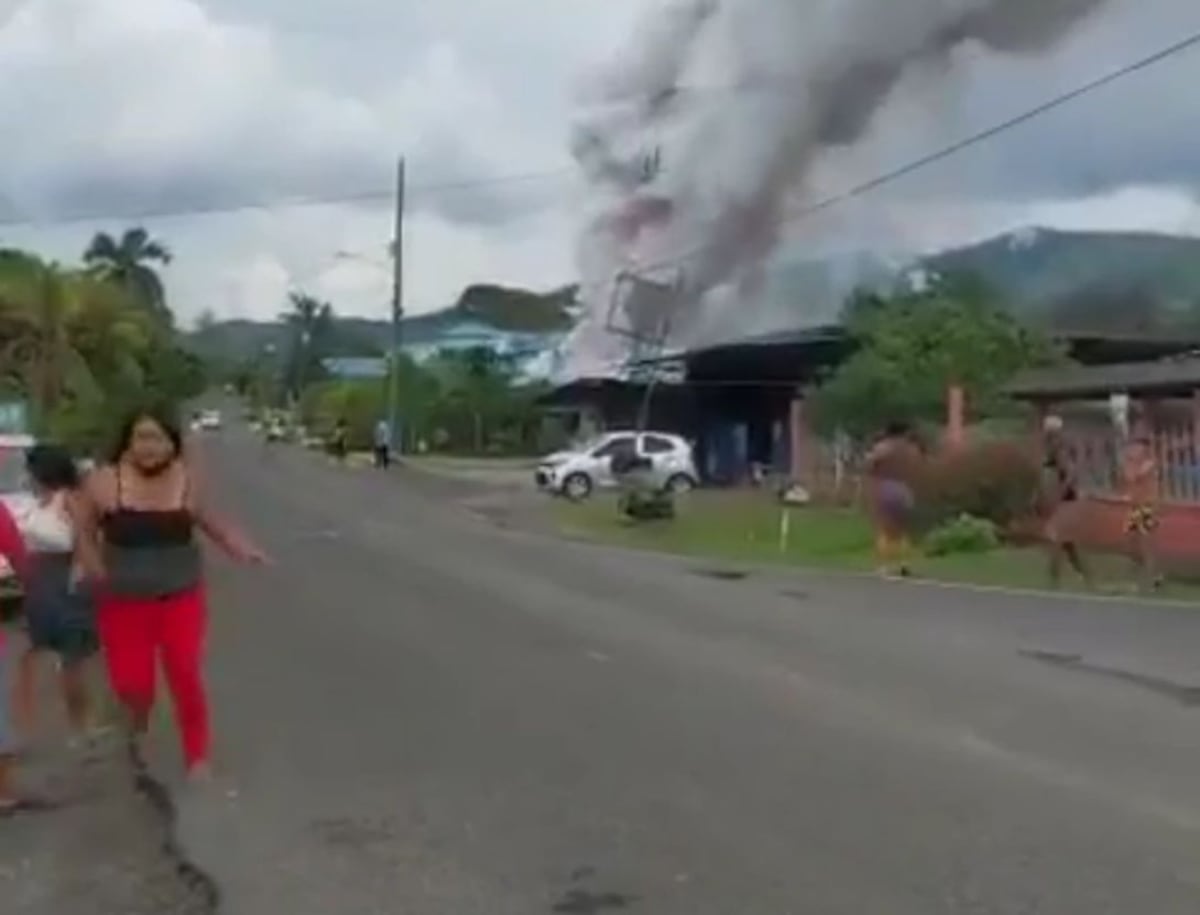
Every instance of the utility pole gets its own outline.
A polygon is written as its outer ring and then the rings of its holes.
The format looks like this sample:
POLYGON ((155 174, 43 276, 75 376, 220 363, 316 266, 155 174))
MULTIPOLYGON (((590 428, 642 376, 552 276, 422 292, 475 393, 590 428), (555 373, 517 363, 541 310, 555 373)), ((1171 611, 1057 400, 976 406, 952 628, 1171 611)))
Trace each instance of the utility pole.
POLYGON ((406 168, 405 158, 401 156, 398 161, 395 206, 395 220, 391 254, 393 272, 391 312, 391 350, 389 364, 388 413, 390 448, 393 453, 398 453, 401 441, 399 434, 400 412, 400 362, 403 339, 402 327, 403 309, 403 239, 405 202, 406 168))

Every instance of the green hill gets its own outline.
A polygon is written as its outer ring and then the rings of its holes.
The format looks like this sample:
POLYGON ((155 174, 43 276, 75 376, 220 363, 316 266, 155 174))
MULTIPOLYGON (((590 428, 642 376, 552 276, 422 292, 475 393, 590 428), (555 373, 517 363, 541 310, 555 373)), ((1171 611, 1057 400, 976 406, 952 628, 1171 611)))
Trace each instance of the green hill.
POLYGON ((1200 238, 1144 233, 1069 232, 1040 229, 1027 229, 922 259, 919 266, 935 272, 969 274, 980 278, 1019 313, 1037 321, 1075 330, 1147 331, 1200 326, 1200 238))
MULTIPOLYGON (((567 330, 573 325, 576 286, 542 292, 485 284, 468 286, 454 305, 438 311, 404 318, 403 334, 408 341, 425 341, 464 321, 474 321, 504 332, 553 334, 567 330)), ((235 319, 213 322, 188 334, 187 345, 204 358, 235 364, 250 360, 274 347, 280 351, 290 343, 287 329, 278 321, 256 321, 235 319)), ((353 317, 341 317, 336 320, 331 356, 375 355, 386 350, 392 337, 390 321, 353 317)))
MULTIPOLYGON (((882 286, 896 273, 924 271, 973 274, 982 280, 1020 316, 1064 330, 1103 332, 1200 332, 1200 238, 1133 232, 1077 232, 1030 228, 918 259, 907 266, 868 254, 831 261, 798 261, 772 278, 765 303, 739 311, 715 329, 721 338, 744 336, 757 320, 768 331, 830 321, 838 308, 838 290, 865 279, 882 286)), ((429 341, 464 321, 478 322, 502 332, 558 333, 570 329, 576 317, 576 286, 542 292, 477 283, 467 288, 452 307, 405 319, 404 334, 409 341, 429 341)), ((285 329, 276 322, 220 321, 190 335, 190 346, 203 356, 234 362, 249 360, 272 344, 281 349, 289 344, 285 329)), ((392 333, 388 321, 346 317, 337 321, 336 355, 372 355, 386 350, 392 333)))

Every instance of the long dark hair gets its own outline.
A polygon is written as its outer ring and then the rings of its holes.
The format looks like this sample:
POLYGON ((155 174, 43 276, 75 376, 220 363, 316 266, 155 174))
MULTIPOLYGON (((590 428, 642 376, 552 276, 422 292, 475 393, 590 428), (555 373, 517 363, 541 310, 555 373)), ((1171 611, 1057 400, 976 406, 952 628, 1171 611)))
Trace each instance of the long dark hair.
POLYGON ((161 428, 172 444, 177 459, 183 456, 183 438, 182 427, 175 408, 165 404, 152 404, 137 408, 127 413, 120 426, 110 454, 110 461, 115 464, 122 459, 131 446, 134 430, 142 420, 151 420, 161 428))
POLYGON ((77 489, 80 482, 79 468, 70 452, 62 446, 50 443, 42 443, 32 447, 26 454, 26 468, 33 481, 39 486, 52 492, 77 489))

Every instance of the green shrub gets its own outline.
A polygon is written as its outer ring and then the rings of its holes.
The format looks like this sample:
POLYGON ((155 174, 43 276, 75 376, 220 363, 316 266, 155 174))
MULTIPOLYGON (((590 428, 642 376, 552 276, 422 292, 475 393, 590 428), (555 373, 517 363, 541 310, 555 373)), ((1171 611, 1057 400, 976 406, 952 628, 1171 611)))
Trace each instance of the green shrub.
POLYGON ((987 520, 1002 530, 1029 515, 1036 501, 1039 477, 1036 463, 1028 450, 1013 442, 985 441, 934 456, 922 467, 917 484, 919 522, 924 530, 929 530, 964 515, 987 520))
POLYGON ((623 494, 619 500, 618 507, 621 514, 631 521, 636 522, 670 520, 676 517, 675 502, 672 492, 664 490, 649 490, 633 489, 623 494))
POLYGON ((964 514, 939 525, 930 531, 923 540, 923 550, 929 556, 940 556, 985 553, 996 548, 1001 542, 996 524, 987 519, 964 514))

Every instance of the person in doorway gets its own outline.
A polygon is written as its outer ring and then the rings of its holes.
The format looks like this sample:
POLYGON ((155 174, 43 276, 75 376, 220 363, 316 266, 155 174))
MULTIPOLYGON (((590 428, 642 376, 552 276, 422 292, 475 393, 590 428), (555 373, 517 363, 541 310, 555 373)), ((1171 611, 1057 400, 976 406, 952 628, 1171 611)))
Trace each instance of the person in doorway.
POLYGON ((1064 561, 1072 568, 1088 588, 1092 588, 1093 580, 1077 543, 1081 509, 1077 464, 1072 450, 1064 435, 1064 425, 1060 416, 1050 415, 1043 422, 1043 433, 1039 498, 1048 555, 1048 577, 1051 587, 1056 589, 1060 586, 1064 561))
POLYGON ((868 497, 875 534, 875 546, 879 572, 886 577, 907 577, 910 573, 911 531, 916 504, 913 481, 921 455, 911 426, 901 421, 889 424, 866 458, 868 497))
POLYGON ((1138 433, 1125 446, 1121 467, 1124 499, 1128 502, 1125 532, 1138 588, 1146 593, 1161 586, 1161 579, 1158 575, 1154 544, 1158 523, 1159 478, 1152 442, 1148 435, 1138 433))
POLYGON ((391 426, 387 419, 381 418, 376 424, 374 430, 374 452, 375 466, 380 469, 386 469, 390 466, 392 437, 391 432, 391 426))
POLYGON ((29 556, 25 590, 25 616, 30 647, 21 659, 16 703, 20 727, 28 738, 35 731, 37 663, 45 654, 56 658, 73 744, 90 746, 101 733, 92 717, 93 707, 87 684, 88 663, 98 650, 93 605, 79 578, 75 557, 74 501, 78 498, 80 479, 78 467, 68 450, 52 445, 39 445, 30 450, 25 463, 37 501, 18 521, 29 556))
MULTIPOLYGON (((0 692, 0 817, 11 815, 28 806, 30 802, 17 791, 16 774, 19 746, 10 711, 11 698, 6 689, 0 692)), ((28 570, 27 556, 22 535, 15 520, 6 505, 0 500, 0 556, 4 557, 12 568, 20 581, 24 582, 28 570)), ((7 683, 13 645, 11 636, 0 627, 0 682, 7 683)))
POLYGON ((131 728, 130 749, 136 766, 143 766, 142 739, 148 730, 155 697, 156 662, 161 659, 174 705, 188 777, 203 780, 210 774, 211 754, 209 712, 202 672, 207 616, 205 580, 197 531, 204 534, 234 561, 257 564, 267 561, 264 553, 233 525, 216 515, 194 467, 185 458, 182 430, 171 412, 158 407, 135 411, 122 425, 110 463, 92 473, 77 504, 77 551, 85 573, 96 589, 99 638, 113 690, 127 712, 131 728))

